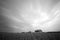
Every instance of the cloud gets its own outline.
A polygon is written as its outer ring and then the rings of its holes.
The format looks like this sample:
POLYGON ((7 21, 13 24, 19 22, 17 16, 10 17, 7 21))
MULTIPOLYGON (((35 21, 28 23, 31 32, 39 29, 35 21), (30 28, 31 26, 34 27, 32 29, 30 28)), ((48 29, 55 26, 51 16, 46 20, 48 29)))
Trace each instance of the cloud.
POLYGON ((2 30, 2 31, 10 31, 11 32, 12 31, 12 32, 22 32, 22 31, 29 31, 29 30, 34 30, 36 28, 32 27, 32 24, 34 24, 35 27, 37 27, 37 28, 42 28, 42 30, 49 31, 51 30, 51 31, 54 31, 56 29, 56 30, 59 29, 60 27, 59 27, 59 21, 60 19, 59 18, 60 18, 60 15, 58 14, 57 15, 59 15, 58 17, 56 17, 56 19, 54 17, 57 16, 56 15, 54 16, 54 13, 57 12, 57 10, 59 10, 60 11, 60 6, 59 6, 60 3, 58 3, 59 1, 58 0, 52 0, 50 1, 50 0, 48 1, 48 0, 45 0, 45 1, 44 0, 41 0, 39 1, 40 3, 38 3, 38 1, 36 2, 36 1, 27 1, 28 0, 24 1, 24 0, 20 0, 20 1, 18 0, 16 1, 16 0, 8 0, 8 1, 2 1, 2 3, 1 4, 4 6, 1 6, 2 9, 2 13, 1 13, 2 15, 1 15, 1 20, 0 20, 0 32, 2 30), (30 2, 33 4, 33 7, 32 7, 33 9, 30 9, 30 2), (49 21, 45 21, 45 18, 47 18, 47 19, 53 19, 54 18, 53 22, 52 20, 49 20, 49 21), (40 24, 44 24, 44 25, 41 26, 40 24), (35 25, 38 24, 38 27, 36 26, 35 25), (42 17, 41 17, 41 14, 42 14, 42 17), (48 25, 48 27, 45 26, 48 25), (45 14, 47 14, 46 16, 45 14), (44 21, 43 23, 42 21, 44 21), (42 23, 40 23, 41 21, 42 23), (36 3, 36 6, 35 3, 36 3), (40 19, 43 19, 43 20, 40 19), (41 1, 43 1, 41 2, 41 1), (37 4, 39 4, 37 5, 37 4), (39 8, 39 7, 41 7, 39 8), (58 9, 56 10, 56 9, 58 9), (35 10, 33 11, 33 10, 35 10), (47 15, 49 15, 47 16, 47 15), (47 24, 45 25, 45 24, 47 24), (42 26, 44 26, 42 27, 42 26), (56 29, 56 28, 58 28, 56 29), (31 11, 32 11, 32 12, 31 11), (43 13, 43 14, 42 13, 43 13), (44 14, 44 15, 43 14, 44 14), (49 16, 49 17, 48 16, 49 16), (47 17, 48 17, 48 18, 47 17), (53 18, 52 18, 53 17, 53 18), (49 22, 50 21, 50 22, 49 22), (35 23, 35 24, 34 24, 35 23))

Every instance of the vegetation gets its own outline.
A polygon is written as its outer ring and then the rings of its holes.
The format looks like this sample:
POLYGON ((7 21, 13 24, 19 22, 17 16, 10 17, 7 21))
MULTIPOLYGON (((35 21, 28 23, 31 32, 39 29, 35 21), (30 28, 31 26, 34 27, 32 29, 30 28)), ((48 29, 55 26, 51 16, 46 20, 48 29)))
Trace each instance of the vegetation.
POLYGON ((28 32, 16 33, 9 33, 5 32, 7 33, 3 32, 0 32, 0 40, 60 40, 60 32, 46 32, 48 33, 40 32, 42 33, 38 32, 28 32))
POLYGON ((35 32, 40 32, 41 34, 42 30, 35 30, 35 32))

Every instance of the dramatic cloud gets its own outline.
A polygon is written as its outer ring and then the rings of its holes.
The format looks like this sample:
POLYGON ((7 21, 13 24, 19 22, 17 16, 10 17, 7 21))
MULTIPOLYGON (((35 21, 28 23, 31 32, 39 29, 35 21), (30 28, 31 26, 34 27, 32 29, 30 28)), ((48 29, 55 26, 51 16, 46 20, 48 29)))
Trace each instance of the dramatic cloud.
POLYGON ((6 1, 2 0, 1 0, 1 4, 0 8, 2 9, 1 14, 0 27, 0 32, 2 30, 3 31, 12 32, 16 32, 29 31, 33 31, 37 29, 41 29, 46 32, 47 31, 59 31, 60 27, 60 22, 59 24, 60 20, 59 17, 60 19, 60 1, 58 0, 34 0, 36 1, 32 0, 4 0, 6 1))

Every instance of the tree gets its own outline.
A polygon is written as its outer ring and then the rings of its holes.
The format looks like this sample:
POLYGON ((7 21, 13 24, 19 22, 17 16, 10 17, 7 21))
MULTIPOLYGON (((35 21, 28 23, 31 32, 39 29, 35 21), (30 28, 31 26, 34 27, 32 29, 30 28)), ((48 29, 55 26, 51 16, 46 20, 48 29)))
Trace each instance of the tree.
POLYGON ((35 32, 42 32, 42 30, 35 30, 35 32))

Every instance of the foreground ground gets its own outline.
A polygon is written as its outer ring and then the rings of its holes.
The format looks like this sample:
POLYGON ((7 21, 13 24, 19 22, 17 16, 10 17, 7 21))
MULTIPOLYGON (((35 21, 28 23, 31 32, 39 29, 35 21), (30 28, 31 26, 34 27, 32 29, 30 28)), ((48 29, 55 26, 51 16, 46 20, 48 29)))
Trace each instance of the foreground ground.
POLYGON ((20 33, 10 33, 4 32, 0 32, 0 40, 60 40, 60 32, 47 32, 46 33, 44 32, 39 33, 41 32, 28 32, 24 33, 26 32, 20 33))

